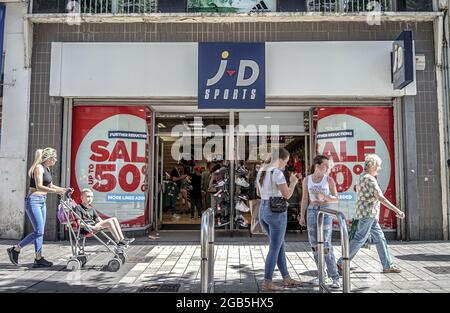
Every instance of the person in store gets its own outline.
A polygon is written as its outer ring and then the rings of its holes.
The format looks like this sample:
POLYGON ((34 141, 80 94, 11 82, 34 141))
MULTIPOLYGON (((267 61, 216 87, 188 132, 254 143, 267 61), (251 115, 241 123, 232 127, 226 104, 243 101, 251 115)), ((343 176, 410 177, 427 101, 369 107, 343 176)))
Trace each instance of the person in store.
POLYGON ((209 208, 210 203, 208 193, 208 189, 211 176, 210 167, 210 166, 209 162, 204 170, 202 170, 201 183, 202 203, 202 211, 207 210, 205 209, 209 208))
MULTIPOLYGON (((399 219, 405 219, 405 214, 394 205, 384 196, 376 178, 381 168, 382 161, 380 157, 374 154, 368 154, 365 159, 364 171, 360 176, 357 183, 356 210, 356 214, 355 218, 358 219, 358 223, 355 235, 350 241, 349 246, 349 259, 352 260, 360 249, 366 242, 370 235, 372 239, 372 243, 376 245, 378 254, 383 267, 383 273, 400 273, 401 269, 393 264, 392 258, 389 252, 386 239, 378 221, 380 212, 380 203, 390 210, 394 211, 399 219)), ((341 272, 343 259, 341 257, 336 264, 341 272)))
MULTIPOLYGON (((328 157, 323 155, 317 155, 314 159, 311 167, 310 174, 303 180, 302 189, 301 211, 299 217, 299 222, 301 226, 305 226, 305 210, 307 206, 307 215, 306 219, 307 223, 308 237, 316 264, 318 264, 317 239, 317 219, 318 213, 321 208, 328 208, 330 203, 338 203, 338 197, 336 184, 332 177, 328 175, 330 171, 330 166, 328 157)), ((324 240, 324 255, 328 277, 332 279, 331 288, 340 288, 339 273, 336 264, 335 258, 331 241, 332 237, 332 224, 333 218, 329 215, 325 215, 323 220, 324 240)), ((318 285, 318 279, 314 278, 311 283, 318 285)))
POLYGON ((195 209, 197 209, 197 217, 200 218, 203 211, 202 200, 202 178, 201 173, 202 167, 198 165, 197 165, 193 167, 193 171, 194 171, 191 177, 192 190, 190 194, 191 208, 190 206, 191 219, 195 219, 195 209))
POLYGON ((298 179, 295 175, 291 175, 290 182, 290 187, 288 187, 283 171, 289 159, 289 152, 283 148, 273 148, 271 152, 270 163, 257 173, 257 193, 261 198, 261 203, 259 213, 260 225, 269 238, 269 250, 266 258, 264 280, 262 287, 262 291, 276 291, 282 288, 273 283, 272 279, 275 265, 277 265, 282 275, 284 287, 294 287, 298 286, 302 283, 291 278, 287 268, 285 252, 285 236, 287 224, 287 207, 281 212, 272 209, 271 204, 271 200, 279 199, 282 203, 282 198, 289 199, 294 192, 298 179))
POLYGON ((216 199, 213 195, 218 191, 216 187, 214 186, 223 178, 221 174, 217 171, 222 167, 220 163, 216 163, 212 168, 212 171, 208 187, 208 191, 210 194, 210 198, 211 208, 215 208, 217 204, 216 199))
POLYGON ((190 177, 187 173, 189 168, 186 169, 184 166, 180 165, 178 167, 178 173, 185 178, 180 180, 180 192, 179 196, 181 201, 182 209, 181 213, 186 213, 189 211, 188 194, 188 188, 190 184, 190 177))
MULTIPOLYGON (((185 179, 186 177, 186 175, 181 175, 178 166, 176 166, 171 170, 170 175, 170 177, 171 181, 175 183, 177 188, 174 188, 174 192, 176 192, 176 199, 177 197, 178 199, 181 188, 181 181, 185 179)), ((176 204, 175 206, 171 208, 171 211, 174 219, 179 219, 180 217, 176 212, 176 204)))

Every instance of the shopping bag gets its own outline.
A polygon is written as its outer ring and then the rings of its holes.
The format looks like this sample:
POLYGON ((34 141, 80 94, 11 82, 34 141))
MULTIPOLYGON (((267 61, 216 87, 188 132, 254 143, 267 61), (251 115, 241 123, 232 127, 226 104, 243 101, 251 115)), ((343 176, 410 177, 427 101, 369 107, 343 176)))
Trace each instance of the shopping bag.
MULTIPOLYGON (((352 222, 351 227, 349 233, 349 240, 352 240, 354 237, 356 233, 358 226, 359 219, 352 219, 352 222)), ((371 249, 372 239, 370 234, 367 240, 363 245, 362 248, 369 249, 369 250, 371 249)))
POLYGON ((358 224, 358 219, 353 218, 352 220, 351 227, 349 233, 349 240, 352 240, 354 237, 355 236, 358 224))

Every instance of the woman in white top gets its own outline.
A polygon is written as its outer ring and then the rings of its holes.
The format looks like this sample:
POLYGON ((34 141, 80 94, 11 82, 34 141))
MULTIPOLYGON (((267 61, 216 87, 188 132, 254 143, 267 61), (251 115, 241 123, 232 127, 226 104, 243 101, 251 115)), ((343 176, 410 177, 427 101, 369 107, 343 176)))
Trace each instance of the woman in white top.
POLYGON ((262 291, 275 291, 281 289, 272 282, 272 278, 275 267, 277 265, 283 277, 283 286, 288 287, 295 287, 302 283, 291 278, 287 269, 285 253, 285 237, 287 222, 287 211, 280 213, 271 211, 269 204, 270 197, 282 197, 288 200, 292 195, 299 179, 293 174, 290 179, 290 187, 288 187, 283 171, 289 159, 289 152, 282 148, 279 149, 273 149, 271 155, 271 162, 265 166, 258 172, 257 179, 257 193, 261 198, 261 202, 259 214, 259 218, 262 229, 268 236, 270 240, 269 245, 269 250, 265 264, 265 279, 262 285, 262 291))
MULTIPOLYGON (((312 174, 307 176, 303 181, 303 189, 301 207, 301 213, 299 217, 300 225, 305 226, 305 209, 308 205, 307 216, 307 225, 309 241, 312 249, 314 258, 317 264, 318 260, 317 253, 317 217, 319 208, 327 207, 331 203, 338 203, 336 184, 333 179, 327 175, 329 172, 329 158, 323 155, 317 155, 314 159, 311 169, 312 174)), ((332 280, 331 288, 340 288, 339 275, 335 259, 331 242, 332 234, 332 217, 325 214, 323 223, 324 235, 324 248, 325 260, 328 275, 332 280)), ((317 284, 317 278, 312 281, 317 284)))

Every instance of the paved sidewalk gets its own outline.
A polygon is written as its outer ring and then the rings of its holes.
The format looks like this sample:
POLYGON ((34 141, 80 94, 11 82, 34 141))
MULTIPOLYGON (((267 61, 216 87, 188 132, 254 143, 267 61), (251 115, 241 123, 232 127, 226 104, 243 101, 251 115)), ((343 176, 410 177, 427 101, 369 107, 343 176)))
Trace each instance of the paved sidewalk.
MULTIPOLYGON (((35 269, 31 267, 33 259, 33 246, 26 247, 20 255, 21 267, 10 264, 6 250, 14 241, 0 240, 0 292, 135 292, 145 286, 156 284, 180 284, 178 292, 200 292, 200 247, 197 241, 152 241, 142 237, 129 248, 127 261, 117 273, 110 273, 103 268, 110 256, 104 247, 91 240, 86 251, 92 254, 86 266, 81 271, 69 272, 64 269, 71 252, 69 242, 44 242, 45 257, 56 264, 50 269, 35 269)), ((374 245, 371 249, 362 249, 350 266, 356 267, 351 276, 352 292, 404 293, 427 292, 450 292, 450 242, 390 242, 390 249, 395 263, 404 270, 399 274, 383 274, 374 245)), ((216 245, 215 278, 215 292, 259 292, 259 287, 264 275, 264 260, 269 246, 264 239, 244 238, 221 239, 216 245)), ((289 271, 293 278, 308 281, 318 274, 308 243, 289 240, 286 244, 289 271)), ((285 292, 318 292, 318 288, 311 285, 292 289, 285 289, 285 292)), ((335 251, 336 258, 340 256, 340 247, 336 242, 335 251)), ((273 280, 281 281, 280 273, 277 269, 273 280)))

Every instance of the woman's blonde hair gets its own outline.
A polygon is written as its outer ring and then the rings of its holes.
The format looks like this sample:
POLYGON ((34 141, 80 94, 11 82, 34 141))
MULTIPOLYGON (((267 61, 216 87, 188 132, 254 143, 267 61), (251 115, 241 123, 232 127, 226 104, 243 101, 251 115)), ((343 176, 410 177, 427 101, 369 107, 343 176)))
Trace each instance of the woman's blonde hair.
POLYGON ((32 178, 34 171, 37 166, 38 165, 50 158, 56 156, 56 150, 52 148, 48 147, 44 149, 37 149, 35 153, 35 159, 33 163, 28 172, 28 176, 32 178))
POLYGON ((382 161, 380 157, 378 155, 374 154, 369 154, 365 157, 365 161, 364 170, 366 171, 368 170, 377 164, 380 165, 381 165, 382 161))

